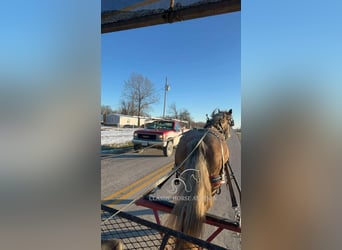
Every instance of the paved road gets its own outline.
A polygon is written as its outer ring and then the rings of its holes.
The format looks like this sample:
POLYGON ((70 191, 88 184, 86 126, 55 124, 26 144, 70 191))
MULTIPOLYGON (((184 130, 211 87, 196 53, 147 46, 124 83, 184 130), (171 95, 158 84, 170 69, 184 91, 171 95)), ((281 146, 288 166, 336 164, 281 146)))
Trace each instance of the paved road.
MULTIPOLYGON (((173 166, 174 156, 168 157, 163 156, 162 151, 155 149, 147 149, 140 153, 133 152, 102 159, 101 164, 101 198, 103 203, 111 206, 117 209, 122 209, 147 220, 155 221, 151 210, 134 205, 129 205, 135 198, 139 198, 144 193, 158 180, 169 172, 173 166)), ((225 218, 234 219, 235 213, 231 206, 230 196, 226 187, 223 187, 220 195, 216 196, 214 206, 208 212, 225 218)), ((230 160, 232 168, 240 186, 241 186, 241 143, 234 131, 228 142, 230 153, 230 160)), ((225 230, 214 239, 213 243, 232 249, 241 249, 240 239, 235 233, 225 230)), ((155 194, 162 196, 170 196, 170 182, 168 182, 155 194)), ((204 238, 210 235, 215 229, 210 226, 206 226, 206 230, 204 234, 204 238)), ((166 214, 161 214, 161 221, 165 220, 166 214)))

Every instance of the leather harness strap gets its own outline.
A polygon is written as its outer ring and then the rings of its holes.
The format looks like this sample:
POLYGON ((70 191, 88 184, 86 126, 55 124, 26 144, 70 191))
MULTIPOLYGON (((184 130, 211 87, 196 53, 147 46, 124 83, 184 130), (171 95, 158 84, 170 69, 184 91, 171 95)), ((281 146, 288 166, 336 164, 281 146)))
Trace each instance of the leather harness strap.
POLYGON ((220 194, 221 192, 220 188, 222 184, 224 184, 225 183, 223 171, 224 167, 224 154, 223 150, 222 139, 219 134, 215 133, 214 130, 213 130, 209 128, 209 133, 215 136, 220 142, 221 148, 221 152, 222 166, 220 171, 220 175, 216 176, 210 176, 210 179, 212 187, 212 192, 213 196, 216 192, 216 194, 220 194))
MULTIPOLYGON (((224 172, 225 170, 227 178, 227 185, 229 189, 230 194, 232 203, 232 207, 235 208, 238 206, 236 200, 235 194, 233 188, 228 167, 229 162, 229 158, 225 163, 224 158, 224 154, 222 142, 222 136, 223 130, 219 129, 211 124, 205 128, 207 129, 207 130, 195 147, 191 153, 188 155, 191 155, 195 149, 196 149, 206 136, 209 133, 215 136, 220 142, 221 148, 221 152, 222 166, 220 171, 220 175, 216 176, 210 176, 210 180, 212 188, 212 195, 219 194, 221 193, 221 188, 220 190, 221 185, 225 183, 224 172)), ((176 172, 176 176, 177 178, 180 174, 180 169, 183 164, 187 159, 188 157, 174 170, 176 172)))
POLYGON ((210 176, 210 179, 212 187, 212 195, 221 193, 221 188, 220 190, 221 185, 225 183, 224 176, 224 171, 226 172, 227 186, 228 186, 232 204, 232 207, 235 208, 238 206, 236 199, 234 190, 232 184, 230 172, 228 168, 229 164, 229 158, 225 163, 224 160, 224 154, 223 149, 222 140, 218 134, 217 134, 212 130, 210 130, 209 133, 214 135, 220 142, 221 146, 222 166, 219 176, 210 176))
POLYGON ((235 208, 238 206, 236 199, 234 190, 233 189, 231 178, 231 176, 229 172, 228 165, 229 163, 229 159, 225 165, 225 169, 227 177, 227 185, 229 189, 229 191, 231 198, 232 207, 235 208))

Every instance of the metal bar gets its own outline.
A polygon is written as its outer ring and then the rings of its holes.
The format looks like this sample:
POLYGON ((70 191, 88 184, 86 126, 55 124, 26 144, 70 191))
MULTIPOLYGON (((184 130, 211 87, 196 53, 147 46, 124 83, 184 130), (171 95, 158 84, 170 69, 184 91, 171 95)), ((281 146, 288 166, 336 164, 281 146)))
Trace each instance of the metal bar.
POLYGON ((241 0, 223 0, 217 2, 203 3, 196 5, 190 6, 186 6, 180 9, 172 10, 168 9, 160 13, 137 17, 134 17, 129 19, 112 22, 105 20, 110 20, 111 16, 119 15, 120 11, 106 11, 101 14, 101 33, 105 33, 124 30, 137 28, 142 27, 175 22, 187 20, 209 16, 240 11, 241 9, 241 0))
POLYGON ((115 209, 101 204, 101 210, 105 211, 111 214, 116 214, 116 215, 144 226, 169 235, 192 243, 209 249, 218 250, 226 250, 226 248, 221 247, 212 243, 207 242, 203 240, 196 238, 163 226, 143 219, 135 216, 115 209))
POLYGON ((161 245, 159 249, 162 250, 164 250, 167 243, 170 235, 169 234, 165 234, 165 236, 163 238, 161 245))
POLYGON ((217 230, 216 230, 208 237, 206 241, 209 242, 211 242, 222 230, 223 232, 223 228, 217 228, 217 230))
POLYGON ((232 177, 237 188, 239 195, 239 199, 241 203, 241 189, 236 179, 232 168, 230 164, 230 163, 229 159, 227 163, 229 168, 229 169, 231 172, 232 177))
MULTIPOLYGON (((153 210, 154 209, 164 212, 168 213, 172 213, 171 212, 174 206, 174 204, 170 202, 157 200, 149 196, 147 196, 138 200, 137 200, 135 204, 141 206, 149 208, 153 210)), ((241 233, 241 227, 240 227, 238 222, 234 221, 224 218, 210 214, 206 215, 205 223, 214 226, 232 231, 239 233, 241 233)))
POLYGON ((235 208, 238 206, 236 199, 234 190, 232 184, 233 173, 232 174, 231 176, 229 169, 228 168, 228 164, 226 163, 225 165, 227 173, 227 184, 228 186, 231 199, 232 207, 235 208))
POLYGON ((160 225, 161 224, 160 221, 158 213, 158 210, 154 209, 152 209, 157 223, 158 224, 160 225))

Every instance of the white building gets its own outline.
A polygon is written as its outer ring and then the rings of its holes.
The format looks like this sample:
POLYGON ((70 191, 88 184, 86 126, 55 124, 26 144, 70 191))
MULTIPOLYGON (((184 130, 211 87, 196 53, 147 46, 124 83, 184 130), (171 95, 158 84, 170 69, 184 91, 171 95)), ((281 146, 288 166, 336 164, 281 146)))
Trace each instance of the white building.
MULTIPOLYGON (((106 114, 108 115, 103 115, 103 124, 105 125, 119 127, 137 127, 138 125, 138 116, 133 116, 118 114, 106 114)), ((140 117, 140 126, 142 126, 145 122, 145 121, 149 119, 148 117, 140 117)))

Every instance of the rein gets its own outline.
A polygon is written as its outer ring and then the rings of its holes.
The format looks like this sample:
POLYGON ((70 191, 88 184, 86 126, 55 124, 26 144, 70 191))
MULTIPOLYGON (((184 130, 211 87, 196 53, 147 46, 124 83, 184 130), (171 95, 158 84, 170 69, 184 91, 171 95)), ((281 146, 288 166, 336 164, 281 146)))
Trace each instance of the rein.
POLYGON ((184 165, 184 164, 194 152, 199 146, 200 144, 204 139, 209 132, 209 131, 208 129, 200 139, 196 145, 193 149, 183 161, 174 169, 171 171, 174 173, 178 171, 180 167, 184 165))
POLYGON ((196 150, 207 135, 209 133, 215 136, 220 142, 221 148, 222 162, 222 166, 220 171, 220 175, 216 176, 210 176, 210 180, 212 187, 212 194, 214 195, 215 193, 220 194, 221 192, 220 188, 222 184, 226 183, 225 182, 223 174, 225 164, 224 161, 224 154, 223 150, 222 141, 218 134, 211 130, 209 129, 214 129, 218 131, 218 132, 222 134, 217 128, 212 125, 206 130, 206 131, 200 139, 196 145, 183 161, 175 168, 172 170, 172 174, 176 172, 177 175, 180 175, 179 170, 194 152, 196 150))
MULTIPOLYGON (((182 162, 179 166, 170 171, 165 179, 162 183, 163 183, 170 178, 173 174, 177 173, 177 172, 179 169, 189 158, 199 146, 202 141, 203 141, 205 137, 209 132, 209 130, 208 129, 204 135, 203 135, 194 148, 190 153, 182 162)), ((120 209, 112 215, 105 220, 100 223, 103 224, 107 221, 115 216, 122 211, 130 206, 134 203, 140 198, 138 197, 132 200, 132 201, 122 208, 120 209)), ((161 185, 161 183, 160 182, 157 186, 161 185)), ((151 186, 155 184, 150 185, 151 186)))

